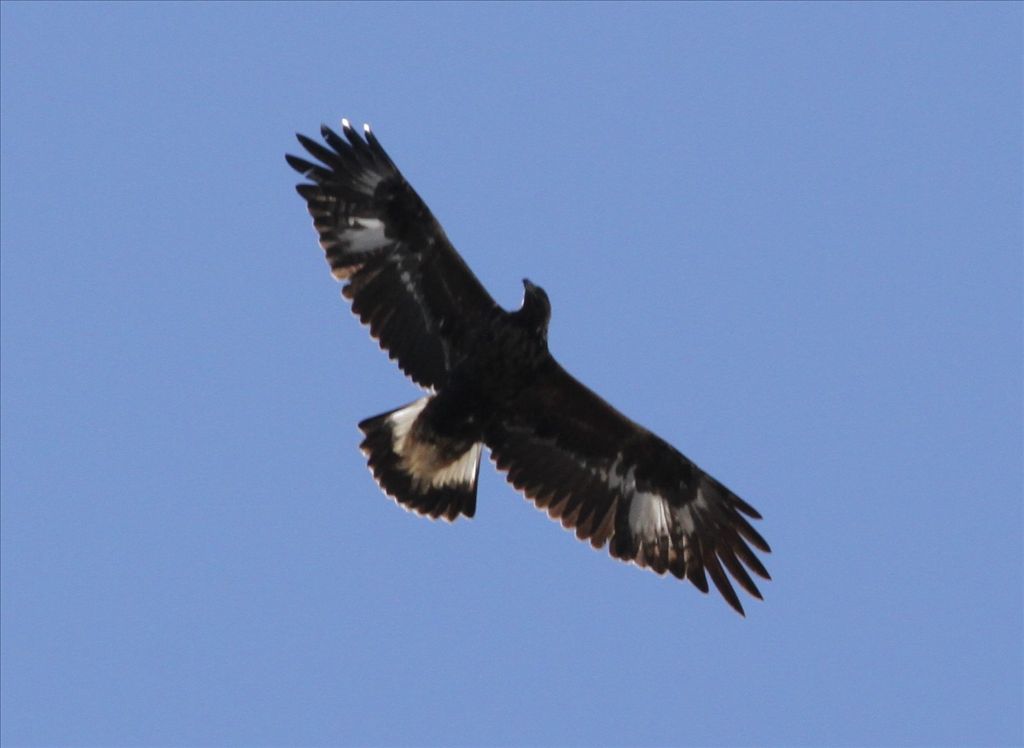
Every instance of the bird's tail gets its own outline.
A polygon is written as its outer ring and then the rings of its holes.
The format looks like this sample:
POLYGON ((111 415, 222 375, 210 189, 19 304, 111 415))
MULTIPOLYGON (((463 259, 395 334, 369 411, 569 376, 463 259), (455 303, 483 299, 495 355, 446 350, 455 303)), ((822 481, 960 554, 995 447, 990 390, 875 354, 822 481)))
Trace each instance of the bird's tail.
POLYGON ((442 517, 451 522, 461 514, 471 517, 475 514, 477 482, 482 444, 445 438, 432 431, 420 415, 432 396, 428 396, 406 406, 362 421, 359 425, 365 436, 360 446, 368 458, 368 464, 375 479, 384 491, 407 509, 432 518, 442 517))

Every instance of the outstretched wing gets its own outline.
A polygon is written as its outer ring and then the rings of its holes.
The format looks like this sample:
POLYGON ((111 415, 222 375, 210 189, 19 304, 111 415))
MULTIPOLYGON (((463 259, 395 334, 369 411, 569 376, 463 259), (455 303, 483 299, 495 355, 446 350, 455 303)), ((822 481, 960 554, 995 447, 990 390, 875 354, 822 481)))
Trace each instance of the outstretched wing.
POLYGON ((732 607, 743 615, 743 608, 723 568, 751 595, 762 598, 747 569, 768 580, 768 572, 747 543, 766 553, 771 549, 745 517, 760 519, 758 512, 659 437, 631 421, 566 372, 553 358, 535 386, 524 391, 496 421, 484 438, 499 469, 507 472, 507 479, 538 506, 598 549, 608 543, 613 557, 690 581, 704 592, 708 591, 707 575, 732 607))
POLYGON ((322 125, 323 144, 299 134, 297 139, 318 163, 287 154, 287 162, 310 181, 297 185, 297 192, 305 199, 334 278, 347 282, 342 291, 363 323, 369 325, 371 335, 408 376, 423 387, 438 388, 446 374, 465 353, 467 334, 498 307, 455 250, 427 206, 404 178, 366 125, 363 138, 343 119, 344 138, 322 125))

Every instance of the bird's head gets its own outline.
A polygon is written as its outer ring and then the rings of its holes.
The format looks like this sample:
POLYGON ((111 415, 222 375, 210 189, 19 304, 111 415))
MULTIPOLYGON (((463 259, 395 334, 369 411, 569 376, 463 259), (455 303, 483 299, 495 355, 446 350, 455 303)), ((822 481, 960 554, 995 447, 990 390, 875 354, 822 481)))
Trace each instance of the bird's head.
POLYGON ((524 278, 523 282, 524 288, 524 297, 522 307, 515 313, 518 318, 546 342, 547 336, 547 330, 551 314, 551 306, 547 295, 543 288, 524 278))

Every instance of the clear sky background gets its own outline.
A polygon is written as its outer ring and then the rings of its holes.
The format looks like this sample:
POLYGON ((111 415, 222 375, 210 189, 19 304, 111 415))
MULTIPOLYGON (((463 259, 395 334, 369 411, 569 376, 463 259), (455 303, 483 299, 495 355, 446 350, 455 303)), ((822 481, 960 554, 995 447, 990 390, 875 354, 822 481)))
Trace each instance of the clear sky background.
POLYGON ((638 5, 57 5, 5 3, 2 12, 2 724, 4 745, 851 745, 1020 744, 1022 736, 1022 4, 638 5), (524 275, 547 288, 554 305, 550 345, 567 368, 629 415, 661 434, 761 510, 773 579, 742 620, 719 599, 596 554, 526 502, 485 462, 476 520, 438 525, 403 512, 377 490, 358 451, 357 421, 419 396, 352 318, 329 275, 283 153, 298 149, 292 135, 344 117, 369 122, 480 278, 505 307, 518 306, 524 275))

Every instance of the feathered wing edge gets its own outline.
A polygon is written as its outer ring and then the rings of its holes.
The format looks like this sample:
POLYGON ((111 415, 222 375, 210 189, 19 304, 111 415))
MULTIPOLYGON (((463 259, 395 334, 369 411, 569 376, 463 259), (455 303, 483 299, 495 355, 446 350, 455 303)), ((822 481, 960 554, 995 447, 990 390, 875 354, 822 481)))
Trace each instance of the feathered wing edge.
POLYGON ((771 548, 744 516, 759 520, 761 515, 706 473, 693 466, 696 489, 691 486, 677 487, 640 486, 630 475, 630 469, 615 479, 621 481, 625 504, 616 517, 616 528, 609 547, 611 555, 662 575, 668 572, 680 579, 686 579, 703 592, 708 592, 708 576, 725 600, 742 616, 744 609, 730 581, 730 576, 752 597, 764 599, 747 570, 766 580, 771 576, 749 546, 769 554, 771 548))
POLYGON ((297 139, 316 162, 288 154, 285 160, 309 181, 296 186, 307 206, 333 276, 344 283, 343 295, 352 302, 352 310, 402 371, 418 384, 428 389, 438 387, 463 349, 465 328, 497 306, 452 246, 434 216, 399 171, 367 125, 362 137, 343 119, 342 137, 324 125, 321 129, 323 144, 300 134, 297 139))
POLYGON ((542 510, 596 548, 608 545, 611 556, 662 575, 669 573, 708 593, 708 576, 724 598, 741 616, 745 612, 729 576, 754 598, 763 598, 750 573, 769 580, 769 573, 750 547, 769 554, 770 547, 747 519, 761 519, 757 511, 661 439, 630 421, 558 367, 545 382, 521 398, 507 418, 484 437, 497 467, 506 473, 507 480, 542 510), (561 408, 549 407, 556 401, 562 401, 561 408))

